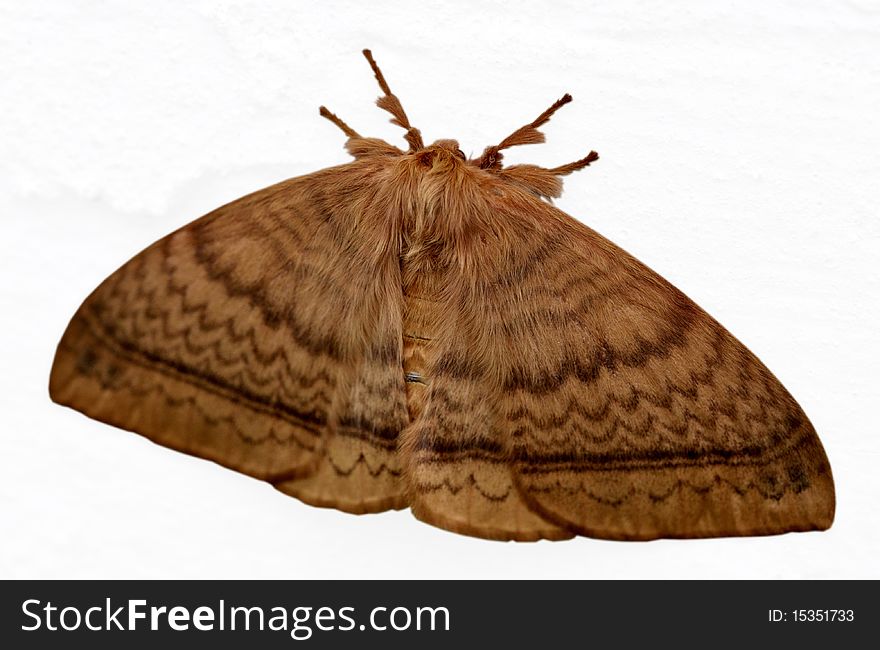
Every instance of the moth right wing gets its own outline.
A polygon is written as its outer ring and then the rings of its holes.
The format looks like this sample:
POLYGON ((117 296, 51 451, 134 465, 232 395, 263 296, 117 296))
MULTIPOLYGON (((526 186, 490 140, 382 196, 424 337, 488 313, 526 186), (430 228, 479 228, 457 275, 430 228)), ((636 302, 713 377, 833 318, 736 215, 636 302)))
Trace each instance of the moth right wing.
POLYGON ((400 285, 397 255, 358 234, 356 215, 348 199, 369 182, 369 173, 355 163, 277 184, 221 207, 153 244, 115 272, 92 293, 74 315, 58 347, 50 381, 51 399, 103 421, 141 434, 160 444, 213 461, 271 483, 308 503, 359 513, 406 506, 396 451, 398 433, 407 423, 400 363, 400 299, 386 287, 400 285))
MULTIPOLYGON (((508 188, 505 196, 489 194, 491 205, 481 207, 494 216, 493 229, 482 232, 474 255, 420 280, 440 303, 414 311, 433 314, 419 353, 409 355, 421 364, 420 417, 403 438, 405 468, 412 485, 412 510, 422 520, 454 531, 496 539, 557 539, 575 534, 614 539, 755 535, 828 528, 833 520, 835 499, 830 467, 816 432, 794 399, 755 356, 680 291, 603 237, 551 206, 508 188)), ((405 329, 418 319, 404 317, 405 329)))

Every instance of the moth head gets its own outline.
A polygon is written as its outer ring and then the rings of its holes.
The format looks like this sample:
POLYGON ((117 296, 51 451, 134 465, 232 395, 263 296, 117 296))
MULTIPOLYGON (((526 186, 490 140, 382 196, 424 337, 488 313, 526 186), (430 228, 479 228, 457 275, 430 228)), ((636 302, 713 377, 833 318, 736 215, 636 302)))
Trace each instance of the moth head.
POLYGON ((421 150, 413 153, 419 164, 427 168, 433 168, 437 163, 444 164, 457 160, 462 163, 467 162, 467 158, 456 140, 448 139, 437 140, 437 141, 421 150))
POLYGON ((404 137, 410 147, 406 152, 380 139, 361 136, 337 116, 324 107, 320 106, 320 114, 335 124, 348 136, 346 148, 356 159, 375 156, 412 156, 421 167, 432 169, 441 168, 453 169, 462 164, 496 176, 501 180, 526 190, 540 197, 549 199, 559 197, 562 191, 561 177, 586 167, 600 158, 595 151, 574 162, 552 168, 545 168, 534 165, 516 165, 505 168, 502 164, 503 157, 502 150, 518 145, 542 143, 546 137, 537 129, 547 122, 558 109, 572 101, 571 95, 567 93, 531 122, 516 130, 496 145, 486 147, 479 158, 468 159, 460 148, 457 141, 449 139, 438 140, 429 146, 424 145, 420 131, 411 125, 399 99, 391 91, 386 79, 367 48, 363 53, 370 65, 383 93, 377 100, 377 105, 392 115, 391 122, 407 130, 404 137))

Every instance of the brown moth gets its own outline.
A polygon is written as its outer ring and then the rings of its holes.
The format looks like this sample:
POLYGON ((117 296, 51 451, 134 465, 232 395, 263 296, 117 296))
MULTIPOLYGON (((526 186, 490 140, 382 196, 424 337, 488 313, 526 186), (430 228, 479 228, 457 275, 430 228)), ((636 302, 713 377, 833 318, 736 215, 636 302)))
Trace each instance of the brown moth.
POLYGON ((533 121, 469 161, 452 139, 425 146, 368 51, 364 51, 383 92, 378 102, 406 132, 407 151, 357 133, 323 106, 320 113, 345 131, 352 162, 279 183, 225 205, 149 246, 102 283, 75 313, 58 347, 50 382, 51 398, 89 416, 263 480, 307 503, 361 514, 410 507, 418 519, 460 533, 498 540, 563 539, 578 535, 627 540, 769 534, 829 528, 836 503, 830 465, 814 429, 793 397, 751 352, 675 287, 606 239, 549 203, 562 190, 560 178, 599 159, 594 151, 578 162, 551 169, 528 165, 502 166, 502 149, 545 140, 538 128, 572 97, 566 95, 533 121))

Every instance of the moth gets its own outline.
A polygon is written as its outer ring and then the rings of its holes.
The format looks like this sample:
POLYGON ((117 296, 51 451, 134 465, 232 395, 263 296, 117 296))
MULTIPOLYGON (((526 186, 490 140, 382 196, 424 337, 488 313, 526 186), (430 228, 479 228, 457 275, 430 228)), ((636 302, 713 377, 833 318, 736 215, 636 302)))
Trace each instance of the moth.
POLYGON ((571 96, 565 95, 537 118, 470 160, 450 138, 426 146, 368 50, 363 51, 383 93, 377 102, 405 132, 408 150, 359 134, 323 106, 319 112, 342 130, 354 161, 284 181, 218 208, 146 248, 104 281, 77 310, 59 343, 50 378, 52 400, 158 443, 256 477, 309 504, 360 514, 409 507, 419 520, 459 533, 497 540, 566 539, 578 535, 625 540, 771 534, 829 528, 836 502, 831 470, 817 433, 798 404, 754 354, 675 287, 608 240, 551 204, 562 192, 561 177, 594 163, 597 153, 557 168, 502 164, 504 149, 545 140, 539 129, 571 96))

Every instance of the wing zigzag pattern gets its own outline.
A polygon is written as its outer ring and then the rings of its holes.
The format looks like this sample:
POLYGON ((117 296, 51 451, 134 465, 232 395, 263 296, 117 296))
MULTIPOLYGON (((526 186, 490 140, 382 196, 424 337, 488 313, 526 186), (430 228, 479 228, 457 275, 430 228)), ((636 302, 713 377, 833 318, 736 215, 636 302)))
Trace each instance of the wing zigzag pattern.
MULTIPOLYGON (((754 354, 676 288, 615 245, 546 202, 518 175, 466 161, 453 140, 405 153, 370 140, 353 147, 357 161, 277 184, 222 207, 151 245, 109 277, 80 307, 61 340, 50 380, 51 398, 96 418, 258 478, 310 504, 361 514, 410 506, 418 519, 457 532, 499 540, 567 539, 577 534, 614 539, 764 534, 828 528, 836 504, 830 466, 815 431, 800 406, 754 354)), ((543 170, 553 179, 578 167, 543 170)))

